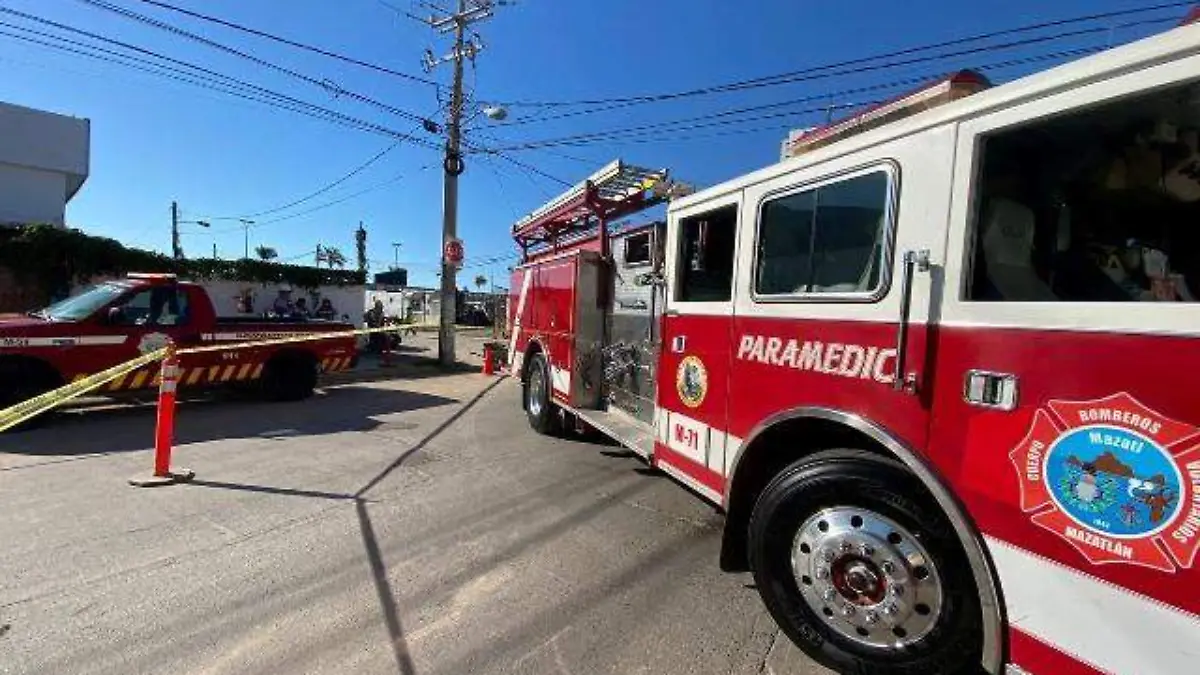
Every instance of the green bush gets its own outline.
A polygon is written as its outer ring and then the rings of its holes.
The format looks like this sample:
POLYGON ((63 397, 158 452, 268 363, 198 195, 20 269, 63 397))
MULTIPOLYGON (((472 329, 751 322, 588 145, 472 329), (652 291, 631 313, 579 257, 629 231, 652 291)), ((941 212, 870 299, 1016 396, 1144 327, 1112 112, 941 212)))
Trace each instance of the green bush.
POLYGON ((158 253, 127 247, 112 239, 87 235, 79 231, 44 225, 34 225, 21 228, 0 228, 0 266, 8 267, 20 281, 35 283, 45 289, 60 289, 101 276, 117 276, 132 272, 174 273, 185 279, 216 280, 267 283, 288 283, 301 288, 314 288, 325 285, 341 286, 365 284, 365 272, 350 270, 332 270, 246 259, 234 260, 194 259, 176 260, 158 253))

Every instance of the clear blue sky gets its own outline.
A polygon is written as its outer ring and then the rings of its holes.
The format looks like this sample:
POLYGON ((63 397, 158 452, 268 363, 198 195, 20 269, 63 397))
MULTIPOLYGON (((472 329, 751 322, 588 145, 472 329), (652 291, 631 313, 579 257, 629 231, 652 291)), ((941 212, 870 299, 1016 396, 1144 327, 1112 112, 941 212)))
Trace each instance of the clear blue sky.
MULTIPOLYGON (((521 0, 474 27, 488 45, 466 80, 477 101, 562 101, 677 91, 768 75, 1029 23, 1153 4, 1148 0, 978 0, 968 3, 935 0, 823 2, 812 0, 662 0, 658 2, 521 0)), ((332 182, 392 143, 386 138, 118 66, 0 36, 0 100, 91 119, 91 177, 68 207, 68 224, 133 245, 169 252, 169 203, 178 200, 186 220, 258 213, 292 202, 332 182)), ((393 261, 392 241, 404 242, 400 255, 413 283, 433 285, 440 238, 441 189, 440 158, 429 149, 404 144, 334 189, 294 207, 258 217, 249 243, 275 246, 282 257, 309 260, 317 243, 338 246, 353 260, 353 231, 361 220, 368 230, 373 272, 393 261), (403 175, 402 179, 325 208, 317 208, 403 175), (317 210, 271 224, 266 220, 317 210)), ((573 183, 612 159, 670 168, 682 179, 706 186, 775 161, 786 130, 824 121, 811 102, 754 113, 793 113, 783 117, 592 142, 583 146, 514 153, 514 157, 573 183)), ((388 7, 423 13, 412 0, 168 0, 174 4, 418 75, 423 49, 445 54, 448 40, 388 7)), ((811 96, 1066 49, 1104 44, 1110 36, 1099 34, 931 63, 637 106, 503 128, 477 118, 468 137, 475 143, 501 145, 656 123, 811 96)), ((72 0, 0 0, 1 5, 103 34, 406 133, 412 122, 194 42, 72 0)), ((478 264, 514 249, 507 230, 513 221, 561 190, 561 186, 497 158, 470 157, 461 184, 460 235, 466 243, 468 265, 460 284, 483 272, 506 284, 506 261, 478 264)), ((432 87, 361 69, 154 8, 136 0, 108 0, 403 110, 432 116, 439 106, 432 87)), ((185 224, 184 249, 191 257, 209 256, 215 242, 222 257, 240 257, 244 239, 236 221, 216 221, 211 231, 185 224)), ((512 107, 509 122, 582 109, 512 107)), ((1001 81, 1052 65, 1048 62, 986 71, 1001 81)), ((1111 37, 1120 42, 1167 26, 1117 27, 1111 37)), ((837 104, 874 100, 902 89, 830 99, 837 104)), ((57 32, 18 18, 0 14, 0 21, 57 32)), ((446 84, 451 76, 448 63, 429 76, 446 84)), ((1181 7, 1135 18, 1183 16, 1181 7)))

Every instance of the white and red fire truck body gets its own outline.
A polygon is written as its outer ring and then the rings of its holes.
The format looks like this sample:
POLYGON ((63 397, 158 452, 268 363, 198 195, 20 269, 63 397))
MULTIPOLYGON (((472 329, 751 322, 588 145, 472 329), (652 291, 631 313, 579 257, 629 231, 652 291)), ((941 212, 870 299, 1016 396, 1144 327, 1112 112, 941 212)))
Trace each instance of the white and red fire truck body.
POLYGON ((521 379, 534 426, 548 430, 535 389, 544 385, 550 411, 603 430, 727 512, 722 568, 770 567, 770 528, 787 528, 792 579, 754 569, 759 587, 778 585, 764 600, 794 642, 832 666, 869 672, 933 672, 954 659, 943 654, 913 661, 939 639, 973 645, 975 663, 986 672, 1174 674, 1200 671, 1200 391, 1199 225, 1200 25, 1189 25, 995 88, 965 72, 829 129, 799 136, 783 162, 703 191, 671 199, 665 222, 614 234, 611 223, 629 194, 642 206, 671 197, 666 173, 612 166, 513 227, 527 260, 514 271, 510 312, 512 375, 521 379), (910 495, 947 527, 929 532, 854 489, 871 461, 912 479, 910 495), (885 535, 824 534, 843 506, 830 494, 811 518, 790 524, 772 505, 795 503, 796 518, 807 517, 803 494, 786 492, 791 480, 817 496, 822 479, 840 486, 850 507, 879 504, 845 520, 883 524, 885 535), (626 304, 648 318, 639 361, 632 336, 615 337, 626 304), (974 613, 971 638, 916 614, 974 613), (652 241, 645 267, 625 263, 622 244, 643 233, 652 241), (879 625, 926 632, 918 641, 900 631, 876 638, 879 625), (900 591, 890 554, 909 572, 900 591), (625 176, 605 199, 598 192, 613 175, 625 176), (954 556, 937 553, 939 535, 953 541, 954 556), (601 231, 570 239, 585 219, 601 231), (618 389, 646 404, 616 405, 618 389), (907 106, 909 114, 869 124, 907 106))

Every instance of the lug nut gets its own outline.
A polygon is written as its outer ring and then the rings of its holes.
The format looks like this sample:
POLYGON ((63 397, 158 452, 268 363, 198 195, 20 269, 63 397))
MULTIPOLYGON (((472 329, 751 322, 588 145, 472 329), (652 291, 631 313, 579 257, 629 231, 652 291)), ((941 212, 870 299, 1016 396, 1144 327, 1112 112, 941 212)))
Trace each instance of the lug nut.
POLYGON ((833 601, 837 597, 837 593, 833 588, 829 588, 824 591, 822 595, 823 599, 827 602, 833 601))
POLYGON ((893 596, 898 597, 902 596, 905 590, 904 586, 901 584, 893 584, 891 587, 891 591, 893 596))
POLYGON ((873 611, 867 611, 864 616, 865 622, 872 625, 878 622, 879 618, 878 614, 873 611))
POLYGON ((829 568, 825 567, 818 567, 815 572, 816 577, 823 580, 829 578, 830 574, 829 568))
POLYGON ((844 552, 848 552, 852 549, 852 545, 849 541, 843 540, 840 544, 840 549, 844 552))
POLYGON ((888 575, 892 575, 895 570, 894 564, 888 560, 884 560, 880 566, 883 572, 888 575))
POLYGON ((827 562, 832 562, 836 557, 836 553, 831 549, 824 550, 822 555, 823 559, 827 562))
POLYGON ((850 617, 854 615, 856 611, 852 605, 848 604, 843 606, 842 611, 843 616, 850 617))
POLYGON ((898 613, 898 607, 894 604, 890 604, 881 609, 881 613, 885 616, 891 617, 898 613))
POLYGON ((870 557, 874 555, 875 549, 871 545, 867 543, 863 543, 860 547, 860 551, 863 556, 870 557))

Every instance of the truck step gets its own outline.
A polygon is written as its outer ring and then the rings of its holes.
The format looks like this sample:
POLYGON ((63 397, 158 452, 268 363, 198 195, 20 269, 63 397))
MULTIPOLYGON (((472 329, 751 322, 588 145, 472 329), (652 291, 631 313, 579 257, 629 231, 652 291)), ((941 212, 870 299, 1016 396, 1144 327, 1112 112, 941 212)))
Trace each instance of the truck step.
POLYGON ((655 437, 653 427, 619 410, 612 409, 604 411, 596 410, 580 410, 576 412, 582 420, 614 439, 630 450, 649 460, 653 453, 655 437))

